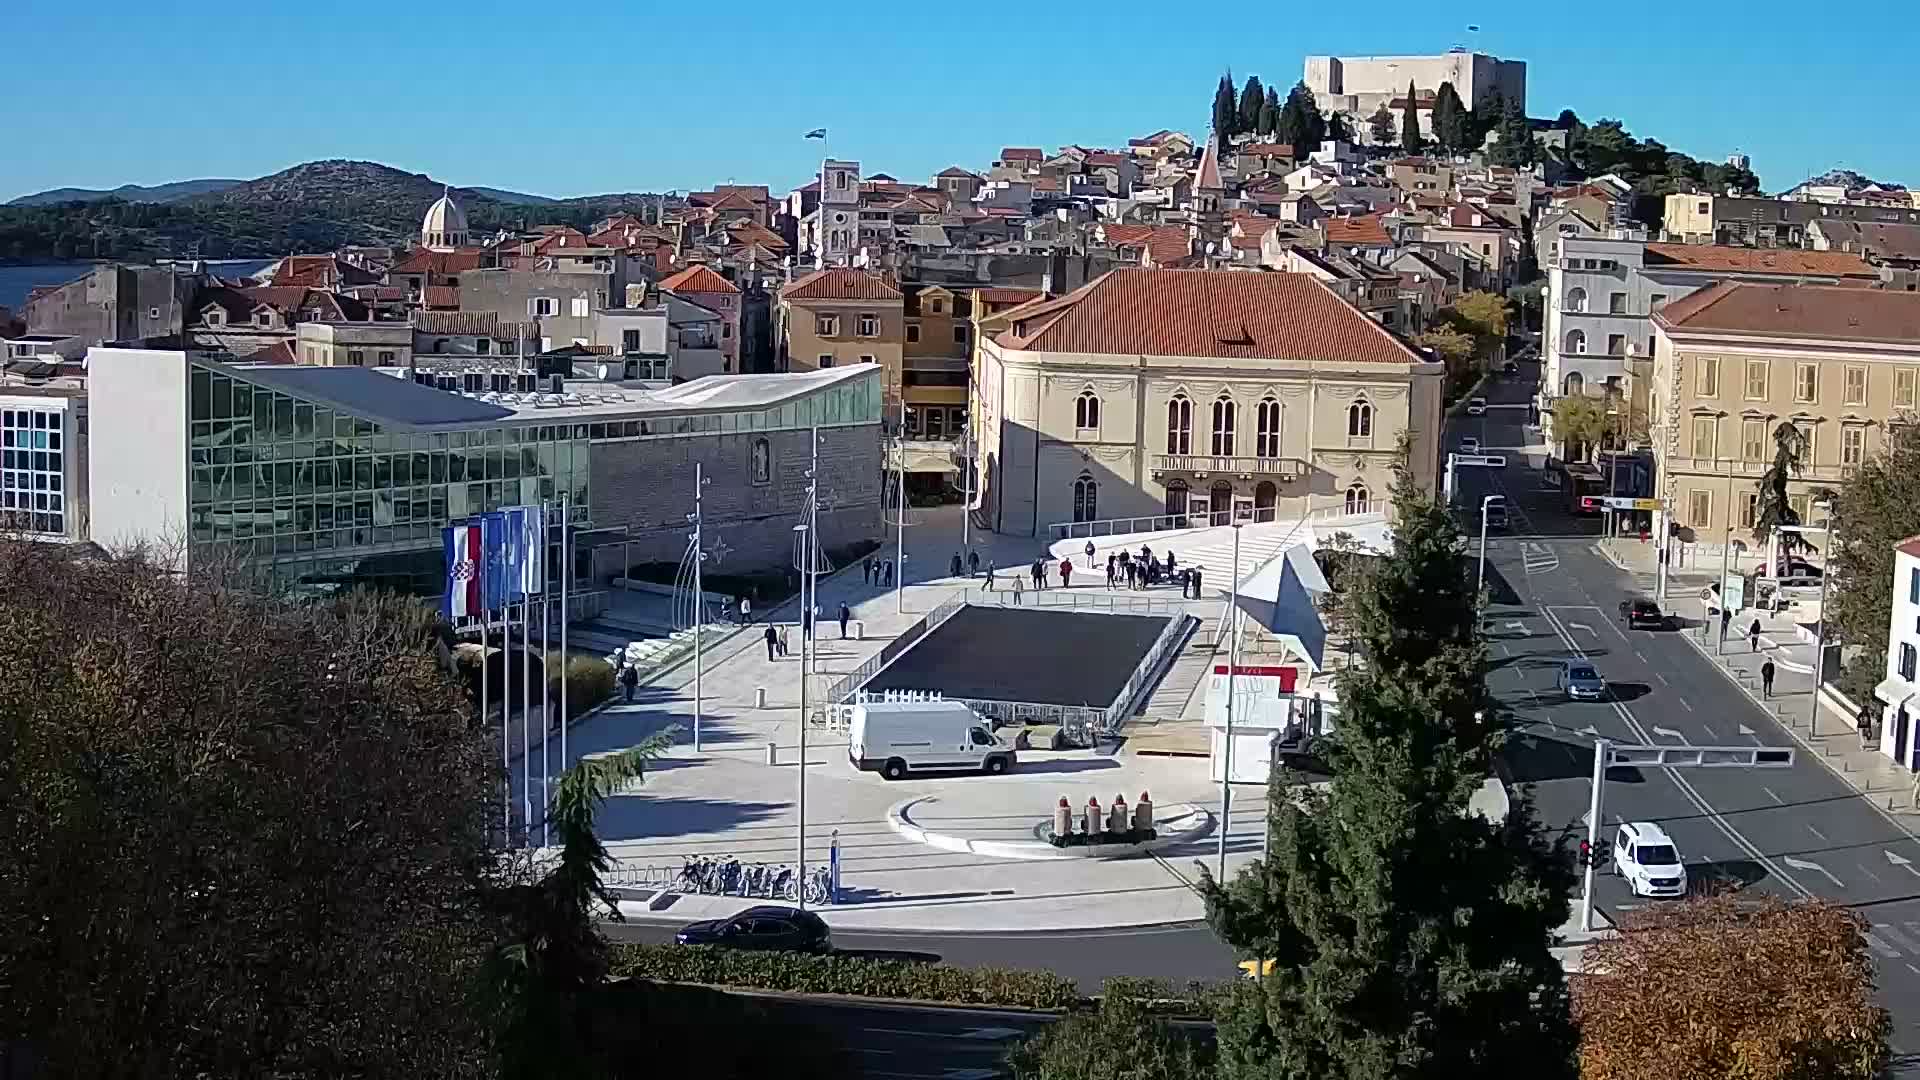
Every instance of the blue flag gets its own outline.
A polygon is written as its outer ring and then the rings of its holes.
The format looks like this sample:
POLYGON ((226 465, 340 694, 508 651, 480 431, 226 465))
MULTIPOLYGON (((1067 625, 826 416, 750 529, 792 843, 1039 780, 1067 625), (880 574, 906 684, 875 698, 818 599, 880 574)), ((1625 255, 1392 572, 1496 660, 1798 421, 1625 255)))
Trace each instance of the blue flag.
POLYGON ((804 138, 809 139, 827 139, 828 128, 823 127, 814 129, 806 133, 804 138))
POLYGON ((495 510, 478 516, 481 529, 483 556, 482 592, 485 610, 492 611, 504 608, 509 603, 511 576, 518 565, 517 560, 510 562, 509 533, 505 514, 495 510))

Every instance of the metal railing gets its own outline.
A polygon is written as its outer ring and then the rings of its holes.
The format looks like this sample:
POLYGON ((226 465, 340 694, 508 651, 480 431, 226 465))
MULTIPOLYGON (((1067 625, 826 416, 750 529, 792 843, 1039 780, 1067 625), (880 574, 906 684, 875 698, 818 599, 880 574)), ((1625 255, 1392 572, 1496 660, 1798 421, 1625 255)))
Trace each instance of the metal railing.
POLYGON ((1065 607, 1099 612, 1153 614, 1157 613, 1184 612, 1186 602, 1161 596, 1145 595, 1129 590, 1051 588, 1024 590, 1019 601, 1014 600, 1015 594, 1005 588, 992 594, 1000 607, 1065 607))
MULTIPOLYGON (((1229 508, 1204 512, 1052 523, 1047 526, 1050 540, 1085 539, 1140 533, 1195 530, 1233 524, 1237 513, 1229 508)), ((1385 521, 1390 504, 1385 498, 1373 498, 1367 504, 1368 510, 1351 512, 1342 504, 1308 511, 1304 519, 1316 522, 1348 520, 1357 525, 1385 521)), ((1245 525, 1295 519, 1296 513, 1277 507, 1257 507, 1238 510, 1237 520, 1245 525)))
POLYGON ((1151 455, 1152 468, 1161 471, 1181 471, 1204 475, 1220 473, 1277 475, 1287 477, 1304 475, 1308 470, 1308 462, 1298 458, 1260 455, 1197 455, 1193 454, 1173 455, 1151 455))
POLYGON ((930 611, 863 664, 842 678, 827 690, 823 700, 830 704, 843 703, 868 680, 903 653, 968 605, 965 596, 950 598, 930 611))
POLYGON ((1134 712, 1135 698, 1144 692, 1170 652, 1183 642, 1198 624, 1198 620, 1184 613, 1169 622, 1103 715, 1100 733, 1110 737, 1116 734, 1126 718, 1134 712))

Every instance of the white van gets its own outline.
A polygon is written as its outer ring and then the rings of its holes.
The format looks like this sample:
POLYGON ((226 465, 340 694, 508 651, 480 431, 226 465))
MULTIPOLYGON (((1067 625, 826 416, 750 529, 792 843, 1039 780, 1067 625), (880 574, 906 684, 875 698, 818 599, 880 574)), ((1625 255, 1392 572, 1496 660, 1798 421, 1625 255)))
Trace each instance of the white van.
POLYGON ((912 771, 979 771, 996 775, 1010 770, 1017 761, 1014 746, 995 737, 988 723, 960 701, 879 702, 854 705, 851 709, 849 759, 857 769, 879 772, 889 780, 903 779, 912 771))

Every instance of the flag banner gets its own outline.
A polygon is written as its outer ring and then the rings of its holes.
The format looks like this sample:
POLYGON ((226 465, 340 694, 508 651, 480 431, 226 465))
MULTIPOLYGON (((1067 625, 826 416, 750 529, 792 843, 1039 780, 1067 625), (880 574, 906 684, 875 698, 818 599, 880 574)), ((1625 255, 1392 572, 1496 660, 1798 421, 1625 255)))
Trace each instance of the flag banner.
POLYGON ((511 576, 506 586, 508 599, 517 603, 542 592, 544 587, 545 519, 544 508, 540 506, 515 506, 503 509, 506 535, 503 541, 507 554, 504 561, 511 576))
POLYGON ((508 533, 505 515, 497 511, 482 514, 478 516, 481 534, 482 562, 482 596, 485 611, 494 611, 504 608, 508 602, 512 574, 517 570, 517 563, 509 564, 507 546, 508 533))
POLYGON ((827 128, 822 127, 814 129, 806 133, 805 139, 826 139, 828 133, 827 128))
POLYGON ((545 593, 545 558, 547 551, 548 520, 545 507, 541 505, 530 505, 525 507, 526 555, 522 577, 522 589, 525 594, 538 595, 545 593))
POLYGON ((444 611, 450 619, 477 617, 484 611, 483 570, 484 553, 482 531, 477 521, 470 520, 449 525, 442 530, 447 579, 444 611))

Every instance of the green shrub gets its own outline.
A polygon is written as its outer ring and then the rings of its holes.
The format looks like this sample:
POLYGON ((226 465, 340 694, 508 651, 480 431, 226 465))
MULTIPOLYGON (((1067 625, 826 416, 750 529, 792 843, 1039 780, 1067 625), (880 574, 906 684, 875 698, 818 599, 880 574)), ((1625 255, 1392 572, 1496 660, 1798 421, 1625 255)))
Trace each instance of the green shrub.
MULTIPOLYGON (((596 657, 575 656, 566 662, 564 671, 569 719, 577 718, 593 707, 613 696, 616 688, 615 670, 606 660, 596 657)), ((561 654, 556 651, 548 654, 545 666, 549 672, 559 672, 562 659, 561 654)), ((548 687, 551 701, 559 702, 561 677, 550 677, 548 687)))
POLYGON ((842 954, 755 953, 709 947, 623 944, 613 946, 611 974, 663 982, 687 983, 778 991, 905 999, 957 1004, 1056 1009, 1070 1008, 1084 1000, 1072 980, 1050 972, 964 967, 842 954))
POLYGON ((1205 1080, 1213 1074, 1213 1052, 1208 1042, 1184 1032, 1157 1018, 1149 1002, 1127 992, 1115 982, 1110 982, 1099 1004, 1092 1010, 1079 1011, 1044 1028, 1011 1049, 1006 1062, 1015 1080, 1109 1080, 1118 1076, 1137 1080, 1205 1080))

